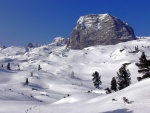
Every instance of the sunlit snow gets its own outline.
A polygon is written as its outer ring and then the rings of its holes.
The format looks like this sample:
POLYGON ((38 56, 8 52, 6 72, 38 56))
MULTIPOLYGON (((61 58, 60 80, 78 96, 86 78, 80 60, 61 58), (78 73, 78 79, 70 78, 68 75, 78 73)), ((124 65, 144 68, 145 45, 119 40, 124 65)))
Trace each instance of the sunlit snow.
POLYGON ((138 62, 142 52, 144 51, 148 59, 150 59, 150 38, 140 38, 137 40, 131 41, 114 45, 110 45, 90 47, 86 48, 82 50, 66 50, 66 45, 59 45, 51 44, 33 48, 21 47, 15 47, 15 46, 4 48, 0 48, 0 113, 149 113, 150 105, 150 100, 149 96, 150 92, 150 79, 146 79, 138 82, 136 78, 143 75, 138 73, 138 67, 134 64, 138 62), (119 69, 123 63, 132 63, 126 67, 130 70, 132 83, 130 86, 120 91, 115 92, 110 94, 106 94, 105 88, 110 87, 110 84, 112 77, 116 77, 119 69), (100 85, 101 89, 95 89, 92 80, 92 74, 96 71, 98 71, 101 77, 102 85, 100 85), (131 102, 130 106, 122 101, 123 97, 127 97, 131 102), (138 45, 140 51, 137 53, 133 53, 134 49, 138 45), (7 70, 6 68, 8 61, 10 64, 12 70, 7 70), (27 86, 25 83, 27 77, 30 83, 27 86), (42 69, 38 71, 38 66, 40 65, 42 69), (116 101, 112 101, 112 99, 116 99, 116 101), (75 72, 73 77, 72 72, 75 72))

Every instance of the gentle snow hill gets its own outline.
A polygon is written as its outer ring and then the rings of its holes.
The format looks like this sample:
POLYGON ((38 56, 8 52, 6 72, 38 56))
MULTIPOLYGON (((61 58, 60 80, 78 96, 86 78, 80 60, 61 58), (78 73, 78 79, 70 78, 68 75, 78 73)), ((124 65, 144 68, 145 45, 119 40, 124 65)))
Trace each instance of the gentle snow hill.
MULTIPOLYGON (((127 88, 117 92, 105 95, 103 95, 97 96, 93 94, 93 98, 91 100, 91 96, 88 96, 87 100, 82 100, 82 97, 85 98, 83 95, 73 96, 70 97, 66 99, 63 99, 54 104, 50 105, 43 105, 39 107, 36 109, 30 110, 32 111, 28 113, 40 113, 37 111, 41 111, 44 113, 50 113, 48 112, 57 113, 62 113, 62 109, 63 111, 63 113, 149 113, 149 109, 150 101, 149 96, 150 90, 149 92, 150 86, 150 79, 146 80, 144 80, 138 83, 134 84, 127 88), (131 103, 132 104, 127 104, 123 102, 122 97, 128 97, 128 98, 131 103), (113 98, 117 100, 118 101, 112 101, 113 98)), ((86 94, 85 96, 87 96, 86 94)))
POLYGON ((5 67, 0 67, 0 113, 63 113, 107 113, 139 113, 143 112, 145 113, 149 113, 148 109, 150 104, 149 95, 150 81, 149 79, 138 82, 137 77, 142 75, 138 73, 138 67, 134 64, 138 62, 142 52, 144 51, 148 59, 150 59, 150 39, 148 38, 146 39, 140 39, 123 43, 120 43, 116 45, 98 46, 85 48, 82 50, 66 50, 66 45, 57 46, 57 44, 51 44, 45 45, 38 47, 33 48, 21 47, 15 47, 15 46, 4 48, 0 48, 0 66, 2 65, 5 67), (110 83, 112 78, 117 76, 116 72, 117 72, 123 63, 132 63, 127 66, 131 73, 132 84, 127 88, 123 90, 110 94, 105 94, 105 88, 110 87, 110 83), (101 90, 95 90, 92 81, 92 75, 94 71, 98 71, 101 76, 102 83, 101 90), (123 104, 122 97, 127 96, 131 101, 135 101, 130 105, 123 104), (135 47, 138 45, 140 51, 138 53, 134 53, 135 47), (7 70, 6 68, 8 61, 10 64, 12 70, 7 70), (29 81, 29 85, 25 85, 26 77, 29 81), (112 103, 112 98, 119 100, 112 103), (38 65, 40 65, 42 69, 38 71, 38 65), (71 73, 74 72, 74 75, 71 73))

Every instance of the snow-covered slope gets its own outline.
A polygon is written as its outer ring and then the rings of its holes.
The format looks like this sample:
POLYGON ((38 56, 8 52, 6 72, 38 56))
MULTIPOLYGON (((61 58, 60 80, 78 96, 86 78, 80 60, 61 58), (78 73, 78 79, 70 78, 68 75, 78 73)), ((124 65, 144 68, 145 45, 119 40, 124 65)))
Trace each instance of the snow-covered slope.
POLYGON ((140 39, 131 41, 114 45, 101 46, 89 47, 82 50, 65 50, 66 46, 56 46, 53 44, 45 45, 38 47, 34 48, 18 47, 8 47, 4 49, 0 47, 0 66, 3 65, 3 67, 0 67, 0 113, 66 113, 133 113, 149 113, 149 109, 150 101, 149 97, 150 91, 150 80, 148 79, 137 83, 137 77, 141 75, 137 72, 138 68, 135 63, 139 61, 139 57, 141 56, 141 52, 145 51, 148 59, 150 59, 150 45, 150 39, 140 39), (110 86, 111 79, 117 75, 116 73, 123 63, 132 63, 126 67, 130 70, 131 74, 132 84, 128 87, 123 90, 110 94, 105 94, 105 88, 110 86), (98 90, 95 89, 92 82, 92 72, 98 71, 101 76, 102 84, 102 89, 98 90), (131 105, 127 105, 123 103, 122 97, 127 96, 131 101, 135 101, 131 105), (137 44, 140 50, 138 53, 133 53, 134 49, 137 44), (11 70, 7 70, 6 68, 8 61, 10 64, 11 70), (27 77, 30 83, 27 86, 25 83, 27 77), (38 71, 38 66, 40 65, 42 69, 38 71), (117 101, 111 101, 114 97, 117 101), (72 72, 74 72, 74 76, 72 76, 72 72))

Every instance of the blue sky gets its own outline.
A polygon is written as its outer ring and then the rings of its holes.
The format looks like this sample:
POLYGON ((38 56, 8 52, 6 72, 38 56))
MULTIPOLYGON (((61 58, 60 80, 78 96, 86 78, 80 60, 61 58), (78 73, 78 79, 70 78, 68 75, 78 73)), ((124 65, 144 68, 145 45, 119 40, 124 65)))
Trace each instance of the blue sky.
POLYGON ((30 42, 34 42, 42 44, 47 44, 51 42, 55 37, 60 36, 67 38, 69 37, 71 32, 75 26, 77 21, 80 16, 88 14, 99 14, 108 13, 119 18, 124 21, 131 25, 135 32, 135 36, 150 36, 150 0, 0 0, 0 45, 10 46, 12 45, 21 46, 25 46, 30 42))

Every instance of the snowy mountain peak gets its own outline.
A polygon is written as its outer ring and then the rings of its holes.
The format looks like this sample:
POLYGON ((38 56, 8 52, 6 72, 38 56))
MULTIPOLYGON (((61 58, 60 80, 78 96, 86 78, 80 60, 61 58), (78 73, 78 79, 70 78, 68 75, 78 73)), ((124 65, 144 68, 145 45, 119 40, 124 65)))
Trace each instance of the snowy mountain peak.
POLYGON ((67 39, 62 37, 58 37, 54 38, 54 40, 52 42, 52 44, 61 45, 67 44, 67 39))
POLYGON ((135 35, 134 34, 134 30, 126 23, 122 21, 116 17, 111 15, 107 13, 105 14, 91 14, 83 16, 82 16, 78 19, 77 23, 70 36, 70 45, 69 45, 71 49, 82 49, 86 47, 100 45, 111 45, 118 44, 118 43, 132 40, 136 39, 135 35))
POLYGON ((86 27, 86 25, 89 26, 86 24, 91 24, 89 23, 93 24, 91 23, 95 22, 99 20, 102 20, 111 15, 107 13, 104 14, 91 14, 83 16, 82 16, 78 19, 77 24, 82 24, 83 22, 86 27))
POLYGON ((36 47, 40 47, 41 45, 36 43, 32 43, 30 42, 27 46, 27 47, 32 48, 36 47))

